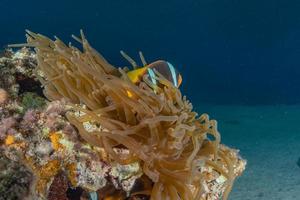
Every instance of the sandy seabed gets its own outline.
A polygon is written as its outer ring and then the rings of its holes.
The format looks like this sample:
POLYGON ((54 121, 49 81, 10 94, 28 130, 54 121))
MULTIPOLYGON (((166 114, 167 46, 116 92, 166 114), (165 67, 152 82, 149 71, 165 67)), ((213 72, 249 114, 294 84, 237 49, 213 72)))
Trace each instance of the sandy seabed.
POLYGON ((198 113, 206 112, 213 118, 218 120, 218 125, 222 138, 222 142, 230 147, 240 149, 241 156, 247 160, 247 166, 245 171, 242 176, 237 179, 228 200, 296 200, 300 199, 300 167, 296 164, 300 156, 300 105, 296 106, 224 106, 202 105, 195 108, 198 113))

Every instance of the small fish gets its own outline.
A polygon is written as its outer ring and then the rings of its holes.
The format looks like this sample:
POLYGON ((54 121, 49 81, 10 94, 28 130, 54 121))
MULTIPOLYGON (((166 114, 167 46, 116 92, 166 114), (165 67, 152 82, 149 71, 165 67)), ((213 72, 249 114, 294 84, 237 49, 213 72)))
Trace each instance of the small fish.
POLYGON ((145 66, 141 67, 138 67, 134 60, 122 51, 121 50, 121 54, 133 65, 134 69, 128 72, 127 73, 127 74, 129 78, 133 83, 137 83, 141 81, 143 77, 146 73, 149 77, 149 78, 154 85, 158 85, 156 78, 155 71, 156 71, 162 75, 176 87, 178 88, 181 85, 182 81, 182 77, 180 74, 171 63, 167 61, 161 60, 156 61, 150 64, 147 64, 141 52, 140 51, 140 55, 143 65, 145 66))
POLYGON ((146 74, 148 74, 150 79, 153 84, 157 85, 157 81, 155 77, 156 76, 154 70, 155 70, 161 74, 176 87, 180 86, 182 82, 182 78, 178 71, 176 70, 172 64, 166 61, 160 60, 159 60, 143 67, 127 72, 127 74, 130 79, 133 83, 137 83, 141 81, 142 77, 146 74))

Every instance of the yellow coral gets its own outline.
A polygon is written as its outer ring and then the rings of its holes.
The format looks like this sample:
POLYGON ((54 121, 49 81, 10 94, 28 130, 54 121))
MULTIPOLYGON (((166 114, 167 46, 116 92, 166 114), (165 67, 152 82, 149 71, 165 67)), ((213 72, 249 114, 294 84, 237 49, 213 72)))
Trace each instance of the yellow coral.
POLYGON ((38 179, 36 185, 36 189, 38 193, 43 194, 44 194, 48 183, 50 182, 51 178, 55 176, 58 173, 60 169, 60 161, 56 160, 52 160, 45 164, 45 165, 38 168, 36 166, 36 171, 38 179))
POLYGON ((68 176, 69 180, 71 183, 73 187, 77 186, 76 170, 76 163, 71 163, 67 165, 66 168, 68 171, 68 176))
POLYGON ((52 133, 51 132, 49 137, 51 141, 53 149, 57 151, 63 149, 64 149, 64 147, 60 142, 60 141, 62 137, 62 135, 60 133, 56 132, 52 133))
POLYGON ((4 143, 5 145, 13 148, 20 149, 24 149, 26 147, 26 143, 23 141, 18 141, 15 136, 11 135, 9 135, 5 138, 4 143))
POLYGON ((15 137, 11 135, 8 135, 5 140, 5 145, 10 145, 14 143, 15 141, 15 137))

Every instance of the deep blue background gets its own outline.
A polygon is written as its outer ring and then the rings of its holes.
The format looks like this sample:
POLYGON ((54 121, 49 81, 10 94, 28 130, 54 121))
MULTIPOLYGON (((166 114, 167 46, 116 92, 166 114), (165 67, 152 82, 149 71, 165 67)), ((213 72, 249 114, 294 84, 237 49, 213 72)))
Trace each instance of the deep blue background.
POLYGON ((118 52, 122 48, 130 55, 138 58, 138 50, 142 50, 149 62, 161 58, 168 60, 172 63, 182 72, 184 83, 182 87, 183 91, 194 102, 228 104, 289 104, 300 103, 300 0, 187 0, 165 1, 159 0, 145 1, 139 0, 57 1, 42 1, 0 0, 0 46, 10 43, 24 43, 24 28, 50 36, 56 35, 66 41, 72 40, 69 36, 73 33, 78 33, 80 28, 84 30, 91 44, 97 49, 114 65, 128 65, 118 52))

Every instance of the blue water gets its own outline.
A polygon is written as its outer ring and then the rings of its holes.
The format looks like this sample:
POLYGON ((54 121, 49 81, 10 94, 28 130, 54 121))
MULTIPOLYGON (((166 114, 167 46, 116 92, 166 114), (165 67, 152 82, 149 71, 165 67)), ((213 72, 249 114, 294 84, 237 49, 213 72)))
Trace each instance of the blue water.
POLYGON ((203 102, 223 104, 294 104, 300 102, 300 11, 300 2, 296 0, 253 0, 249 1, 231 0, 173 0, 161 1, 123 0, 65 1, 5 0, 0 0, 0 23, 1 27, 0 36, 0 47, 12 42, 24 42, 24 28, 51 36, 56 35, 67 41, 72 40, 69 36, 73 33, 78 33, 80 28, 84 29, 91 44, 106 56, 113 65, 123 65, 127 64, 119 53, 120 48, 137 58, 137 51, 142 50, 149 62, 161 58, 171 61, 180 70, 184 77, 183 90, 193 102, 203 102))
POLYGON ((151 0, 123 0, 65 1, 0 0, 0 48, 10 43, 21 43, 25 41, 24 30, 29 29, 50 36, 56 35, 66 42, 72 40, 70 34, 79 34, 79 29, 83 29, 92 45, 108 59, 111 64, 118 66, 129 65, 120 55, 119 50, 123 50, 138 60, 138 51, 142 50, 148 62, 160 59, 168 60, 182 73, 183 79, 182 92, 187 95, 199 112, 208 112, 220 122, 220 131, 222 135, 222 141, 230 146, 242 149, 242 154, 250 162, 244 176, 239 179, 232 195, 232 199, 300 199, 294 192, 300 191, 300 181, 295 180, 295 176, 300 180, 300 169, 296 164, 300 154, 300 139, 297 119, 300 119, 299 107, 276 107, 280 105, 292 104, 297 105, 300 101, 300 0, 151 0), (278 188, 259 191, 258 187, 267 179, 278 184, 278 188), (293 195, 288 197, 269 195, 279 189, 293 195), (281 174, 281 178, 274 179, 271 174, 281 174), (255 183, 250 183, 252 178, 256 176, 255 183), (213 107, 222 104, 226 107, 213 107), (270 167, 278 171, 269 171, 270 167), (287 171, 292 173, 285 177, 287 171), (258 173, 262 178, 257 178, 258 173), (246 107, 235 107, 241 105, 246 107))

